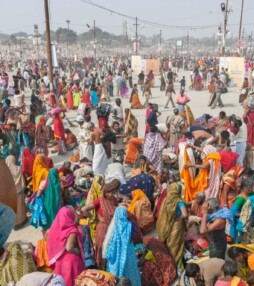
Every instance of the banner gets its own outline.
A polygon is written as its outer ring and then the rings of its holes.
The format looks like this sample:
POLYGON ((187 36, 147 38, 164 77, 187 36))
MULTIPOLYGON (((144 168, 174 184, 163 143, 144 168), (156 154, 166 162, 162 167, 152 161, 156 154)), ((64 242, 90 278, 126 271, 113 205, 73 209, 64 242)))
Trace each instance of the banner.
POLYGON ((141 72, 142 70, 145 74, 146 70, 146 60, 144 59, 142 60, 141 61, 141 72))
POLYGON ((139 75, 139 74, 141 71, 141 56, 132 56, 131 61, 131 65, 133 72, 135 76, 139 75))
POLYGON ((51 43, 51 48, 52 62, 52 67, 57 68, 58 66, 57 55, 56 50, 56 46, 52 44, 51 43))
POLYGON ((223 68, 228 68, 229 73, 231 80, 232 85, 240 89, 243 83, 245 74, 244 57, 220 57, 220 70, 223 68))
POLYGON ((160 75, 160 60, 158 59, 147 59, 146 62, 146 74, 148 74, 150 70, 152 70, 154 75, 156 76, 160 75))

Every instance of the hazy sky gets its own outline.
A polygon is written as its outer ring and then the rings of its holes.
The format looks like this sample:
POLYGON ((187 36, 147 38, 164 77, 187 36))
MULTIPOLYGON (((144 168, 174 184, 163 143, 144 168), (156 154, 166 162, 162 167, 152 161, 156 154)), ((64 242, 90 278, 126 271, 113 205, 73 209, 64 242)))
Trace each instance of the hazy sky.
MULTIPOLYGON (((221 0, 119 0, 91 0, 112 10, 142 19, 166 25, 187 26, 219 25, 223 20, 223 14, 220 7, 221 0)), ((133 21, 89 5, 79 0, 49 0, 51 23, 51 29, 55 30, 60 26, 67 27, 66 20, 70 20, 70 27, 80 33, 87 30, 86 24, 92 24, 95 18, 96 24, 104 30, 120 35, 123 31, 123 21, 127 19, 128 25, 128 34, 133 36, 133 21)), ((0 16, 0 32, 9 34, 20 31, 32 33, 34 24, 38 24, 40 33, 45 30, 44 11, 44 0, 0 0, 1 7, 0 16)), ((161 28, 164 38, 187 35, 188 30, 190 35, 195 37, 208 35, 212 35, 217 32, 217 27, 213 27, 208 29, 189 30, 167 29, 140 23, 140 33, 147 35, 158 34, 161 28)), ((229 0, 232 11, 229 16, 229 29, 236 37, 238 34, 241 5, 241 0, 229 0)), ((254 33, 254 0, 245 0, 243 22, 246 34, 254 33)))

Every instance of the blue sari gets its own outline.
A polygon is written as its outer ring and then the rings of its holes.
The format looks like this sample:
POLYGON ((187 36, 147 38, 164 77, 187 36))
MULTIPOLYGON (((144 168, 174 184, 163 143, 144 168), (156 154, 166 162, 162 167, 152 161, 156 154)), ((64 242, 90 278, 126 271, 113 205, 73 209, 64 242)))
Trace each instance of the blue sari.
POLYGON ((132 286, 141 286, 141 278, 138 266, 138 263, 135 251, 134 245, 131 241, 132 235, 132 223, 128 221, 128 216, 126 208, 121 206, 116 208, 114 216, 109 227, 108 226, 108 231, 104 241, 103 247, 103 251, 104 257, 107 261, 107 271, 115 275, 120 278, 127 277, 131 280, 132 286))
POLYGON ((144 192, 149 199, 151 203, 154 201, 153 196, 155 185, 155 181, 153 177, 151 175, 147 174, 138 174, 130 179, 126 184, 121 185, 119 192, 121 194, 128 196, 130 196, 130 194, 133 190, 140 189, 144 192))
POLYGON ((99 103, 99 99, 96 91, 92 90, 90 92, 91 99, 92 107, 94 107, 99 103))

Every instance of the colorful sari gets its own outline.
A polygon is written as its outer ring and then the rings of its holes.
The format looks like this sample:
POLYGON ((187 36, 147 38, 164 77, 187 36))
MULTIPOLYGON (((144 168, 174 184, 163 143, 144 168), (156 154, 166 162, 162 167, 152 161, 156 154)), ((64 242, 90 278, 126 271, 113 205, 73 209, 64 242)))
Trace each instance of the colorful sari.
POLYGON ((22 152, 21 159, 21 166, 23 175, 28 179, 28 178, 32 176, 33 166, 35 158, 35 155, 33 154, 29 148, 25 147, 22 152))
MULTIPOLYGON (((87 197, 86 204, 90 204, 91 203, 95 200, 102 197, 102 189, 105 184, 105 181, 103 176, 102 175, 98 175, 94 177, 91 188, 89 192, 87 197)), ((93 210, 89 212, 92 214, 92 218, 89 218, 88 220, 88 224, 90 228, 90 230, 91 238, 93 242, 95 241, 96 233, 97 217, 96 210, 93 210)))
POLYGON ((1 272, 0 281, 0 285, 6 285, 10 282, 13 281, 17 282, 18 281, 26 274, 33 272, 37 270, 36 266, 33 260, 32 252, 28 251, 25 252, 22 248, 21 245, 16 242, 11 242, 6 250, 10 253, 8 258, 0 264, 0 274, 1 272))
POLYGON ((138 189, 132 192, 133 196, 133 197, 132 201, 127 210, 137 218, 137 222, 143 233, 145 233, 151 230, 154 224, 154 219, 153 214, 151 210, 151 204, 144 192, 138 189))
POLYGON ((116 284, 116 277, 112 274, 104 271, 93 269, 87 269, 89 270, 84 270, 75 280, 75 286, 93 285, 96 286, 115 286, 116 284))
POLYGON ((124 277, 128 277, 131 281, 131 286, 141 286, 141 279, 136 255, 134 246, 131 241, 132 235, 132 223, 129 222, 127 218, 128 216, 127 211, 125 207, 120 206, 116 210, 113 218, 109 226, 103 245, 103 256, 107 261, 107 271, 115 275, 120 278, 124 277))
POLYGON ((189 106, 185 105, 182 110, 178 115, 182 117, 184 121, 184 125, 181 131, 183 133, 185 133, 187 128, 194 125, 195 121, 195 119, 191 110, 189 106))
POLYGON ((33 192, 37 192, 42 181, 46 180, 47 177, 49 172, 49 169, 46 163, 46 158, 44 155, 40 154, 38 154, 35 158, 34 164, 33 165, 32 182, 33 188, 33 192))
POLYGON ((167 286, 172 285, 177 275, 177 271, 175 263, 166 246, 156 238, 147 236, 149 237, 145 237, 143 242, 147 247, 153 254, 156 259, 157 263, 154 263, 149 260, 145 261, 141 268, 142 276, 142 285, 149 286, 167 286))
POLYGON ((244 170, 245 169, 241 166, 237 166, 235 167, 229 171, 222 177, 220 185, 220 190, 219 197, 220 205, 222 206, 224 205, 222 199, 222 192, 225 185, 226 185, 230 188, 229 189, 227 193, 227 204, 229 209, 231 208, 236 198, 237 194, 237 181, 241 175, 244 170))
POLYGON ((65 136, 64 129, 65 131, 64 127, 60 114, 56 114, 54 118, 53 125, 54 123, 54 135, 56 140, 60 140, 60 139, 64 141, 65 141, 65 136))
MULTIPOLYGON (((217 152, 217 149, 211 145, 206 145, 203 150, 206 156, 203 161, 202 165, 210 164, 210 169, 200 169, 197 178, 193 179, 189 172, 188 168, 183 168, 180 175, 184 182, 184 198, 186 202, 194 200, 197 192, 204 191, 206 195, 206 198, 217 197, 219 191, 220 179, 220 171, 221 167, 220 162, 220 156, 217 152)), ((184 160, 184 164, 188 164, 188 157, 187 152, 185 149, 184 160)))
POLYGON ((139 98, 138 93, 134 93, 132 96, 131 101, 131 109, 142 109, 143 107, 143 106, 140 101, 139 98))
POLYGON ((44 207, 45 212, 47 219, 47 224, 43 226, 44 231, 45 230, 49 229, 53 222, 59 210, 61 201, 61 189, 60 182, 57 169, 51 169, 48 174, 47 180, 46 183, 45 191, 42 195, 42 200, 44 207))
POLYGON ((174 258, 176 264, 180 264, 182 259, 183 253, 185 248, 184 244, 184 240, 186 231, 186 225, 184 221, 176 221, 177 216, 176 211, 177 211, 178 203, 182 202, 181 195, 179 190, 179 186, 177 183, 171 184, 171 189, 168 189, 168 193, 166 198, 163 203, 160 210, 158 219, 156 224, 156 228, 159 240, 164 243, 165 243, 168 249, 174 258))
POLYGON ((127 143, 130 139, 138 136, 138 121, 136 117, 131 113, 130 109, 125 109, 125 127, 126 141, 127 143))
POLYGON ((47 145, 49 140, 49 133, 50 133, 47 126, 46 127, 47 118, 43 116, 44 117, 41 117, 36 129, 36 130, 35 138, 37 146, 41 146, 39 147, 43 148, 43 152, 47 157, 48 155, 48 149, 47 145))
POLYGON ((138 157, 140 150, 140 146, 144 143, 144 139, 142 138, 132 138, 128 141, 127 146, 127 148, 125 158, 125 164, 135 164, 138 158, 138 157))
POLYGON ((75 278, 84 270, 83 252, 82 237, 75 222, 75 213, 71 208, 67 207, 62 207, 59 211, 49 231, 47 242, 47 246, 49 262, 49 266, 53 269, 55 274, 61 275, 64 279, 67 285, 74 286, 75 282, 75 278), (75 232, 77 239, 78 245, 81 252, 80 254, 76 254, 70 253, 66 251, 66 245, 68 237, 75 232))
POLYGON ((147 174, 140 174, 131 178, 126 184, 122 184, 119 190, 119 193, 126 196, 130 196, 130 193, 135 190, 138 189, 142 190, 148 198, 151 203, 153 203, 154 199, 153 196, 155 185, 155 181, 153 177, 151 175, 147 174))

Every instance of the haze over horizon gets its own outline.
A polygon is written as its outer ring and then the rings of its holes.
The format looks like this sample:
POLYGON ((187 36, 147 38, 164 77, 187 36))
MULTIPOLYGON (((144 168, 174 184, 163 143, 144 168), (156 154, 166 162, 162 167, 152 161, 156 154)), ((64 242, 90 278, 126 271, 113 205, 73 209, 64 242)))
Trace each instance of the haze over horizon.
MULTIPOLYGON (((153 1, 151 0, 130 1, 104 0, 93 0, 93 2, 109 9, 126 15, 132 17, 137 17, 140 19, 165 25, 174 26, 199 26, 199 29, 187 28, 179 29, 147 24, 143 22, 139 22, 139 32, 144 35, 149 36, 159 33, 160 29, 164 38, 179 37, 185 36, 189 32, 190 37, 195 37, 212 36, 217 33, 219 24, 223 23, 224 15, 221 11, 220 4, 226 0, 179 0, 175 2, 162 0, 153 1), (207 28, 203 26, 212 26, 207 28)), ((85 24, 93 25, 93 20, 96 19, 96 26, 105 31, 119 35, 123 33, 123 21, 127 21, 129 37, 134 35, 134 20, 118 15, 91 5, 87 4, 87 0, 60 0, 49 0, 51 29, 55 31, 58 27, 67 28, 66 20, 70 20, 70 29, 75 30, 78 34, 89 30, 85 24)), ((0 32, 8 34, 22 31, 33 34, 34 24, 38 24, 40 33, 45 32, 44 4, 44 0, 28 0, 24 1, 12 0, 11 6, 9 1, 2 1, 1 6, 1 19, 0 32)), ((232 11, 229 15, 228 25, 228 29, 235 38, 238 35, 241 6, 241 0, 229 0, 232 11)), ((251 31, 254 31, 254 21, 252 15, 254 12, 254 0, 245 0, 243 16, 243 26, 246 35, 250 35, 251 31)))

